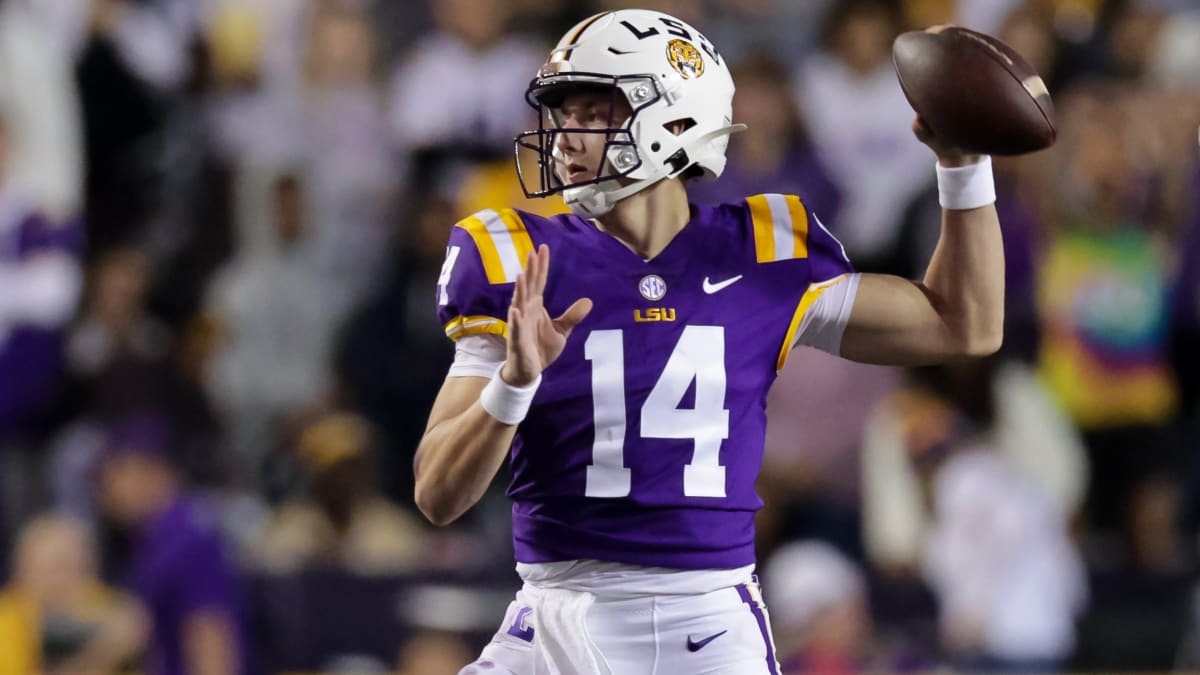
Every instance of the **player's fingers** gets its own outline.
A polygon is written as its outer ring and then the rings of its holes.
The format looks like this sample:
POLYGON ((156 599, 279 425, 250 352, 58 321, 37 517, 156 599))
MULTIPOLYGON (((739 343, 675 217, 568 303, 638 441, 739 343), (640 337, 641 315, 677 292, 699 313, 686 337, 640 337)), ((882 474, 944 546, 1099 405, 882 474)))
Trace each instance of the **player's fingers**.
POLYGON ((511 351, 513 346, 517 344, 522 333, 521 326, 521 312, 515 304, 510 307, 508 315, 508 343, 511 351))
POLYGON ((534 281, 536 277, 537 269, 537 260, 536 251, 530 251, 527 255, 525 268, 521 273, 521 277, 524 288, 523 298, 527 300, 535 294, 534 281))
POLYGON ((593 306, 592 301, 588 298, 581 298, 573 303, 564 313, 554 320, 555 328, 564 335, 568 335, 574 327, 580 323, 590 312, 593 306))
POLYGON ((526 284, 525 277, 527 273, 523 271, 518 274, 514 286, 514 291, 510 307, 520 307, 525 300, 525 293, 523 289, 526 284))
POLYGON ((529 253, 528 266, 526 271, 528 276, 526 290, 530 299, 534 298, 539 295, 538 284, 538 279, 540 275, 541 260, 536 249, 529 253))
POLYGON ((538 257, 537 259, 536 249, 530 251, 527 255, 525 263, 525 267, 522 273, 525 286, 525 298, 532 298, 536 293, 536 280, 538 265, 538 257))
POLYGON ((549 248, 545 243, 538 247, 537 253, 538 265, 538 274, 535 280, 535 292, 540 295, 544 293, 548 277, 549 261, 549 248))

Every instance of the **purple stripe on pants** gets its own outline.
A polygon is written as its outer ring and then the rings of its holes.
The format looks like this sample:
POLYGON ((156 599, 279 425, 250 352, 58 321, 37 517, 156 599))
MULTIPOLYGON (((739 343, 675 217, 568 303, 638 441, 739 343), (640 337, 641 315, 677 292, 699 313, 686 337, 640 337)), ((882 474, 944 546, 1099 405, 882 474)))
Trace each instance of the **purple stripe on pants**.
POLYGON ((736 587, 739 595, 744 603, 748 604, 759 626, 766 648, 766 657, 769 673, 773 675, 779 675, 772 639, 769 633, 766 619, 759 604, 752 597, 747 586, 743 584, 736 587))

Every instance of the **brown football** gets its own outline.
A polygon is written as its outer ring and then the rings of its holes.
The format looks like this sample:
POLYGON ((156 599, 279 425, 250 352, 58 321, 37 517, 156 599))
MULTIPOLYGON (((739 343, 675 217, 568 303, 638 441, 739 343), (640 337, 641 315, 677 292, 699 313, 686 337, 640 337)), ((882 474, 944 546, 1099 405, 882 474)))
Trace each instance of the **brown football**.
POLYGON ((923 31, 909 31, 897 37, 893 45, 893 59, 902 89, 913 108, 936 135, 969 151, 994 155, 1019 155, 1047 148, 1055 142, 1056 136, 1053 108, 1046 85, 1031 65, 1013 49, 994 37, 957 26, 939 26, 923 31))

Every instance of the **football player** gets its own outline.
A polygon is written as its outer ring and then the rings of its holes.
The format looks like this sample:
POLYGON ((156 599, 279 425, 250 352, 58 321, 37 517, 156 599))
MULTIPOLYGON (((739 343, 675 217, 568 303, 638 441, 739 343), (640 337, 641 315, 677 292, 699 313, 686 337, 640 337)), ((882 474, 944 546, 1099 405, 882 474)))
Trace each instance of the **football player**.
POLYGON ((795 195, 764 194, 716 207, 689 205, 682 180, 716 178, 724 169, 734 87, 723 57, 697 29, 658 11, 622 10, 598 14, 574 26, 558 43, 528 89, 526 99, 540 113, 540 128, 517 137, 517 152, 537 153, 538 175, 520 177, 530 195, 561 194, 573 213, 546 219, 510 209, 477 212, 454 226, 437 290, 437 308, 449 337, 457 341, 457 356, 434 406, 415 460, 417 505, 434 524, 449 524, 477 502, 506 458, 512 465, 513 541, 522 586, 494 639, 462 674, 778 673, 767 614, 754 575, 754 516, 761 503, 753 488, 763 455, 766 392, 794 345, 806 345, 866 363, 917 364, 995 351, 1002 332, 1003 260, 989 159, 941 143, 917 120, 913 131, 935 151, 944 222, 940 241, 923 281, 854 273, 839 243, 795 195))

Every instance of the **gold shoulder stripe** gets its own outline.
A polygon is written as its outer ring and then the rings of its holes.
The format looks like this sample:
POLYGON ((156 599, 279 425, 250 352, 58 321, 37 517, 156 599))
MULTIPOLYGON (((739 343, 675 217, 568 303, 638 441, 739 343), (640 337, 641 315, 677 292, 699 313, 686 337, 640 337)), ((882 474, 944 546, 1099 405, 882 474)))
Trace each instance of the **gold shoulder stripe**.
POLYGON ((798 197, 793 195, 765 194, 747 198, 754 230, 756 257, 759 264, 807 257, 807 236, 809 224, 807 209, 798 197))
POLYGON ((490 334, 498 335, 507 339, 508 335, 507 325, 505 321, 488 316, 479 315, 477 316, 462 316, 456 317, 444 325, 444 329, 447 336, 455 341, 467 335, 490 334))
POLYGON ((773 221, 766 195, 755 195, 746 199, 750 211, 753 225, 757 262, 761 263, 775 261, 775 256, 773 230, 773 221))
POLYGON ((489 284, 513 283, 524 266, 529 252, 533 250, 533 243, 520 216, 513 209, 503 209, 499 212, 489 209, 477 213, 457 223, 455 227, 461 227, 470 234, 480 254, 489 284))
POLYGON ((807 237, 809 225, 809 218, 807 208, 797 196, 789 195, 786 200, 791 222, 793 245, 793 258, 808 258, 807 237))
POLYGON ((787 358, 793 348, 797 333, 807 312, 826 290, 846 279, 848 275, 844 274, 820 283, 811 284, 802 296, 787 331, 777 359, 777 371, 781 370, 784 366, 787 358))

